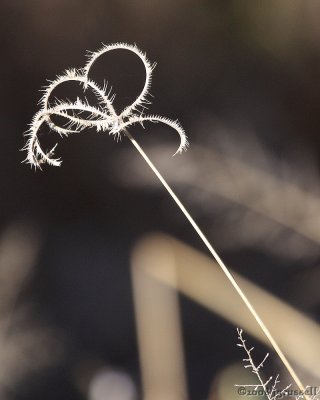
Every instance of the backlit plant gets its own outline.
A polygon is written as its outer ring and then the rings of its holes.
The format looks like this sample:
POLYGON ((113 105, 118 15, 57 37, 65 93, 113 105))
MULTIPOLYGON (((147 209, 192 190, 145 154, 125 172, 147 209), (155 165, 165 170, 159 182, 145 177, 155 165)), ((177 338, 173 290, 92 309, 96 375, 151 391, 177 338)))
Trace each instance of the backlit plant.
MULTIPOLYGON (((45 123, 61 136, 67 136, 72 133, 76 133, 88 128, 94 128, 98 131, 107 132, 116 138, 126 136, 131 142, 158 178, 191 224, 229 280, 265 334, 300 390, 305 393, 303 385, 273 337, 251 303, 237 283, 228 269, 197 224, 163 177, 137 142, 127 129, 132 125, 146 122, 163 123, 177 132, 180 138, 180 145, 175 153, 180 153, 187 148, 188 142, 184 131, 178 121, 174 121, 167 118, 155 115, 145 115, 144 111, 149 103, 148 96, 151 83, 152 73, 155 65, 150 63, 146 57, 136 46, 123 43, 117 43, 110 45, 106 45, 96 52, 89 53, 87 63, 83 69, 71 69, 67 70, 44 88, 44 94, 40 102, 41 108, 34 116, 27 134, 27 142, 24 148, 27 152, 26 162, 39 169, 45 163, 55 166, 61 166, 61 158, 55 158, 56 145, 48 151, 44 151, 40 144, 38 136, 40 130, 45 123), (129 51, 139 57, 145 67, 145 81, 142 91, 132 103, 124 108, 122 112, 117 113, 113 105, 114 96, 107 90, 107 86, 101 87, 90 77, 90 70, 94 63, 104 54, 114 50, 124 50, 129 51), (97 97, 96 105, 92 106, 88 101, 77 98, 74 102, 66 100, 52 99, 53 93, 57 87, 68 82, 77 82, 83 87, 84 91, 89 90, 97 97), (57 123, 57 117, 67 122, 63 124, 57 123)), ((309 400, 308 394, 304 394, 305 399, 309 400)))

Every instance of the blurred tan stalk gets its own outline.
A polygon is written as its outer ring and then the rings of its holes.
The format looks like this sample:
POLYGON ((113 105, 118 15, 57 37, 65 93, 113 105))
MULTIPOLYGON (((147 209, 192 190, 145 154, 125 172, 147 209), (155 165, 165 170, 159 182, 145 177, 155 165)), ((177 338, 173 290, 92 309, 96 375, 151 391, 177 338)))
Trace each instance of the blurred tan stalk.
MULTIPOLYGON (((138 341, 143 384, 143 399, 148 400, 187 400, 187 395, 181 327, 177 294, 176 289, 176 283, 170 286, 156 279, 144 263, 139 255, 132 258, 132 274, 138 341)), ((163 272, 167 276, 171 283, 175 282, 175 261, 171 253, 161 255, 161 261, 165 261, 162 265, 163 272)))
POLYGON ((61 348, 54 338, 53 331, 47 327, 37 325, 30 312, 30 307, 26 307, 25 303, 17 303, 18 298, 31 276, 40 250, 41 242, 38 230, 25 223, 12 223, 1 233, 0 240, 0 397, 4 400, 8 398, 7 390, 14 391, 18 386, 19 381, 24 378, 31 372, 49 365, 61 355, 61 348))
MULTIPOLYGON (((139 276, 144 277, 144 282, 152 282, 152 279, 181 292, 208 309, 214 312, 243 329, 267 345, 271 345, 252 317, 243 303, 239 301, 238 295, 227 281, 223 273, 218 266, 212 259, 166 235, 157 234, 149 236, 137 244, 133 254, 133 262, 134 270, 139 269, 139 276)), ((237 281, 255 305, 258 312, 270 329, 279 345, 290 360, 315 376, 319 378, 320 340, 320 328, 318 324, 292 307, 238 274, 231 272, 237 281)), ((152 292, 150 283, 149 294, 140 305, 140 313, 144 312, 145 307, 152 315, 152 292)), ((154 334, 153 328, 157 325, 150 325, 143 327, 146 339, 154 334)), ((168 328, 168 326, 154 310, 153 315, 156 324, 168 328)), ((144 294, 138 293, 138 285, 135 281, 135 295, 146 296, 147 287, 143 288, 144 294)), ((148 358, 145 353, 142 360, 148 358)), ((149 357, 153 357, 153 353, 149 353, 149 357)))

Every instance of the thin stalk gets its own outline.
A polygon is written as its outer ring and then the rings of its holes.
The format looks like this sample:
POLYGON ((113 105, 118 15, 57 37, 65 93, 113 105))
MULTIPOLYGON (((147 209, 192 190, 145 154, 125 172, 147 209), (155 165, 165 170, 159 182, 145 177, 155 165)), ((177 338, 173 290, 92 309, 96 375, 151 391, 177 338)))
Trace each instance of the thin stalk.
MULTIPOLYGON (((256 321, 259 325, 288 371, 300 390, 304 393, 305 389, 304 386, 293 369, 288 360, 283 353, 268 329, 247 297, 239 286, 227 267, 212 246, 200 228, 194 220, 180 200, 176 195, 164 178, 137 142, 125 128, 125 134, 146 162, 173 199, 182 212, 195 230, 201 239, 232 285, 237 292, 256 321)), ((311 400, 308 395, 304 394, 305 400, 311 400)))

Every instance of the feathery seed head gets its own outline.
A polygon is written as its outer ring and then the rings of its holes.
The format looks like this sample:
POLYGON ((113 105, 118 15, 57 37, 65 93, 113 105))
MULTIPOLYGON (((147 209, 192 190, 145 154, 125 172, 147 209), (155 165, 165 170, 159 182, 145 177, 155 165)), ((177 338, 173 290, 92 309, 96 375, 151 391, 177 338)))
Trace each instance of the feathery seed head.
POLYGON ((142 115, 147 105, 152 103, 146 98, 150 95, 149 90, 151 86, 152 74, 156 64, 151 64, 144 53, 135 45, 123 43, 117 43, 109 45, 104 45, 98 50, 94 52, 87 52, 87 61, 84 68, 78 69, 72 68, 67 70, 42 89, 43 95, 38 104, 42 107, 34 116, 26 134, 27 142, 23 150, 27 151, 26 162, 39 169, 45 163, 55 166, 61 165, 61 160, 53 157, 57 144, 50 150, 44 153, 38 139, 38 132, 44 123, 61 136, 67 136, 71 133, 79 132, 87 128, 95 127, 97 131, 106 131, 118 140, 124 131, 131 125, 148 121, 156 123, 162 123, 174 129, 180 135, 180 144, 175 154, 187 149, 188 143, 184 130, 178 121, 174 121, 167 118, 155 115, 142 115), (101 87, 95 82, 89 78, 91 68, 101 55, 114 50, 124 50, 129 51, 139 57, 145 68, 145 81, 141 92, 131 104, 125 107, 121 113, 117 114, 113 106, 115 94, 111 94, 111 87, 107 93, 107 82, 101 87), (70 81, 74 81, 82 85, 84 90, 91 90, 97 99, 97 106, 90 106, 87 100, 84 101, 78 98, 74 102, 51 99, 53 91, 60 85, 70 81), (68 122, 63 126, 58 125, 51 117, 61 117, 68 122))

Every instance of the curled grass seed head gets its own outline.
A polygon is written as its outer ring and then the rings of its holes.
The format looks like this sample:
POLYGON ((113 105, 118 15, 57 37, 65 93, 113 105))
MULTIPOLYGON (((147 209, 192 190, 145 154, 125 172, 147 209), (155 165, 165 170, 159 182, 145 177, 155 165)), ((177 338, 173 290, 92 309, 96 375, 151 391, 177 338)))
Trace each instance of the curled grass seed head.
POLYGON ((43 95, 39 103, 42 108, 34 116, 26 134, 27 142, 23 150, 27 151, 26 162, 39 169, 45 163, 55 166, 61 166, 61 159, 53 157, 57 144, 50 150, 46 152, 41 148, 38 138, 39 129, 45 124, 62 137, 74 133, 80 132, 86 128, 94 128, 98 131, 106 132, 118 139, 128 127, 138 123, 142 124, 147 121, 155 123, 163 123, 176 131, 180 138, 180 144, 175 154, 187 149, 188 143, 185 133, 180 123, 158 115, 143 115, 144 111, 151 102, 147 98, 151 96, 149 92, 151 86, 152 74, 155 64, 151 64, 144 53, 139 50, 137 46, 124 43, 117 43, 109 45, 104 45, 97 51, 88 53, 88 60, 83 69, 68 69, 42 89, 43 95), (95 82, 89 78, 91 67, 102 55, 113 50, 125 50, 134 53, 143 63, 145 70, 145 80, 143 88, 140 93, 132 103, 124 108, 122 112, 117 114, 113 106, 113 102, 115 95, 111 95, 111 91, 106 83, 101 87, 95 82), (75 102, 53 99, 52 92, 60 85, 71 81, 78 82, 86 90, 91 90, 97 99, 97 106, 90 106, 87 101, 81 101, 78 97, 75 102), (51 117, 62 117, 68 121, 64 126, 59 126, 51 117))

